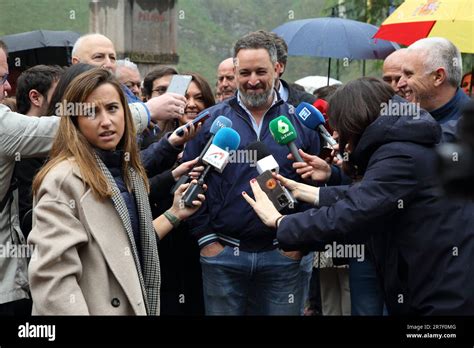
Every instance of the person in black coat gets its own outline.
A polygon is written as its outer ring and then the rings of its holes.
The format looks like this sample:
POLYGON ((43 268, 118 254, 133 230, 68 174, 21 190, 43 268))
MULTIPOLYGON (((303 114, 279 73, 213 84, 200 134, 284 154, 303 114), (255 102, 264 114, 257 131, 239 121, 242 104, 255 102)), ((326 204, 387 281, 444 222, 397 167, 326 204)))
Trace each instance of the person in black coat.
POLYGON ((354 185, 318 188, 288 180, 279 175, 277 177, 300 201, 311 202, 320 208, 285 216, 281 216, 255 181, 251 182, 256 201, 244 192, 243 197, 249 202, 266 225, 277 228, 277 239, 285 250, 322 250, 326 244, 336 242, 342 244, 359 243, 368 240, 384 292, 385 300, 389 314, 404 315, 474 315, 474 263, 474 202, 445 198, 437 186, 435 143, 439 143, 441 128, 425 110, 414 111, 405 100, 395 95, 393 89, 382 81, 374 78, 360 78, 341 87, 331 98, 329 112, 333 128, 338 131, 340 147, 350 154, 343 168, 356 179, 354 185))
MULTIPOLYGON (((173 232, 169 234, 159 242, 160 262, 162 282, 161 295, 161 315, 178 315, 197 316, 204 315, 204 300, 202 290, 202 283, 201 266, 199 260, 199 248, 195 238, 191 235, 186 221, 175 228, 173 232)), ((174 195, 170 192, 181 177, 186 174, 191 178, 198 178, 205 167, 201 163, 197 164, 197 158, 183 163, 181 159, 177 160, 174 166, 170 169, 150 178, 150 193, 149 198, 153 217, 160 215, 172 206, 174 195)), ((179 120, 180 126, 192 121, 205 109, 214 105, 214 99, 211 88, 206 80, 200 75, 196 73, 185 73, 193 77, 186 93, 187 101, 184 116, 179 120)), ((165 124, 164 129, 174 130, 171 125, 175 123, 170 121, 171 127, 165 124)), ((201 129, 197 126, 193 136, 201 129)))

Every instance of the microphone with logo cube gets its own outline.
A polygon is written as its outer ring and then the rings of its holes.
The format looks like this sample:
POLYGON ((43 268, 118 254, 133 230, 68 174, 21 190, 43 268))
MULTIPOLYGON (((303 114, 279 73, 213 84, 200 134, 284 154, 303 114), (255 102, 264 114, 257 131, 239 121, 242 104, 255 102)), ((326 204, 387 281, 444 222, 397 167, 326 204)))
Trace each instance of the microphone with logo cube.
POLYGON ((256 179, 262 189, 266 194, 277 210, 280 211, 287 207, 293 209, 297 201, 290 192, 273 177, 272 173, 279 174, 279 165, 273 156, 272 156, 267 147, 263 142, 258 141, 248 145, 246 149, 248 151, 255 151, 257 160, 256 168, 259 175, 256 179))
MULTIPOLYGON (((324 126, 326 121, 322 113, 315 106, 305 102, 302 102, 297 106, 296 111, 296 115, 305 126, 313 130, 317 130, 333 150, 336 144, 337 146, 337 141, 333 138, 324 126)), ((320 109, 325 106, 322 102, 316 104, 316 100, 315 104, 320 105, 320 109)), ((339 160, 343 160, 339 152, 336 156, 339 160)))
MULTIPOLYGON (((202 165, 202 159, 204 155, 210 147, 215 136, 218 131, 223 128, 232 128, 232 121, 228 118, 220 114, 213 122, 210 128, 209 132, 210 136, 208 141, 201 152, 198 159, 196 166, 202 165)), ((170 191, 172 195, 181 185, 186 183, 190 181, 190 177, 186 174, 185 174, 180 177, 176 183, 170 191)))
POLYGON ((204 193, 204 189, 203 187, 205 178, 211 169, 215 169, 217 172, 222 173, 229 161, 230 153, 231 151, 235 151, 240 145, 240 136, 233 128, 220 128, 213 138, 212 143, 202 157, 202 162, 207 165, 196 183, 192 183, 185 192, 182 199, 185 206, 189 207, 193 206, 192 202, 197 199, 198 194, 204 193))

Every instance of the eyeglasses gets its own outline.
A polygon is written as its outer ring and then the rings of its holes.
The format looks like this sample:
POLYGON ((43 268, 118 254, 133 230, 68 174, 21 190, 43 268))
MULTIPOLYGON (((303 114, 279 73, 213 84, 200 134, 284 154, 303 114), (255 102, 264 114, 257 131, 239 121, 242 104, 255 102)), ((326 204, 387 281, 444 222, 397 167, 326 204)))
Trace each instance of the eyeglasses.
POLYGON ((152 90, 152 96, 153 94, 154 93, 155 93, 159 96, 160 96, 166 93, 167 89, 167 85, 166 87, 159 87, 155 89, 152 90))
POLYGON ((3 85, 7 80, 9 75, 8 73, 4 75, 5 76, 0 77, 0 85, 3 85))

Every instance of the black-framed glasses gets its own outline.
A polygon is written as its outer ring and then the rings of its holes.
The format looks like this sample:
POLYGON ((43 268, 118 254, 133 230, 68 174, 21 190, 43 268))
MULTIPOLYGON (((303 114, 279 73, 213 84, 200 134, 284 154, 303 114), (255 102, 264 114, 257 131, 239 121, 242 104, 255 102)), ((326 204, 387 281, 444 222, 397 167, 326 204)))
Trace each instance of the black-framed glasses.
POLYGON ((1 77, 0 78, 0 85, 3 85, 7 80, 9 75, 8 73, 6 74, 1 77))

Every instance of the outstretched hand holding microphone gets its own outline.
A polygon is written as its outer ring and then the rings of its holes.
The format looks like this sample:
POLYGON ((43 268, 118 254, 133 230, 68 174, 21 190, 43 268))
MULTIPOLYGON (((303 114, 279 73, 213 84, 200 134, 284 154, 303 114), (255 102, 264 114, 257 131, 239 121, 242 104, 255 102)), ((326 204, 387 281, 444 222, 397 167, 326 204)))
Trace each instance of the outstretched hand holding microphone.
POLYGON ((286 157, 291 160, 294 160, 293 167, 300 176, 304 179, 311 179, 318 182, 326 182, 331 175, 331 169, 329 164, 315 155, 309 155, 302 150, 297 148, 293 141, 298 137, 296 131, 289 119, 285 116, 280 116, 271 121, 269 125, 271 133, 276 142, 282 145, 287 145, 289 148, 291 153, 286 157))
MULTIPOLYGON (((328 144, 332 148, 338 145, 337 141, 333 138, 327 130, 324 125, 326 121, 323 115, 315 106, 305 102, 301 102, 298 106, 295 111, 296 115, 305 126, 313 130, 318 131, 323 138, 328 144)), ((343 159, 339 154, 335 155, 341 160, 343 159)))
POLYGON ((240 143, 240 137, 238 133, 231 128, 227 128, 225 127, 218 130, 213 138, 212 142, 202 157, 202 160, 205 164, 205 168, 197 181, 189 186, 183 196, 183 202, 185 206, 192 206, 194 201, 198 195, 203 193, 205 190, 204 179, 212 168, 221 174, 229 161, 230 152, 236 150, 240 143))
MULTIPOLYGON (((242 194, 244 198, 254 210, 265 225, 272 228, 278 228, 278 224, 284 216, 277 210, 272 202, 261 188, 256 179, 251 179, 250 184, 255 199, 253 199, 244 191, 242 194)), ((274 173, 273 175, 284 187, 288 189, 295 198, 299 201, 314 204, 318 203, 319 197, 319 188, 292 180, 286 178, 279 174, 274 173)))
MULTIPOLYGON (((303 161, 293 163, 293 167, 300 176, 304 179, 310 179, 316 182, 321 182, 323 183, 328 181, 331 175, 331 167, 326 161, 315 155, 311 155, 299 149, 299 153, 303 161)), ((294 160, 294 159, 291 153, 287 156, 289 160, 294 160)))
MULTIPOLYGON (((275 205, 261 187, 256 178, 250 180, 250 185, 255 199, 253 199, 244 191, 242 194, 245 200, 250 204, 264 224, 269 227, 277 228, 279 222, 283 217, 275 205)), ((279 116, 270 122, 269 126, 271 134, 277 143, 281 145, 287 145, 292 153, 287 156, 291 159, 295 158, 298 162, 294 163, 293 166, 300 163, 304 163, 303 156, 308 159, 308 155, 303 151, 297 148, 293 141, 298 137, 296 131, 290 120, 285 116, 279 116)), ((304 202, 315 204, 319 196, 319 188, 294 181, 286 178, 277 173, 276 169, 272 174, 274 178, 280 182, 290 192, 294 199, 304 202)), ((264 157, 260 160, 266 164, 264 157)))
MULTIPOLYGON (((297 149, 297 155, 296 157, 293 150, 288 156, 288 159, 296 161, 293 165, 299 175, 304 179, 310 179, 316 182, 327 182, 331 176, 331 167, 328 162, 315 155, 308 154, 301 149, 297 149)), ((296 115, 305 126, 311 129, 318 131, 328 144, 333 150, 334 158, 333 163, 338 166, 342 165, 342 158, 339 153, 339 145, 335 139, 331 136, 324 126, 325 120, 324 116, 315 106, 305 102, 302 102, 296 109, 296 115)), ((318 107, 323 107, 327 108, 327 103, 319 99, 318 107)))
MULTIPOLYGON (((173 173, 173 176, 178 178, 176 185, 172 188, 171 192, 174 193, 177 188, 181 185, 185 183, 189 182, 190 178, 194 178, 199 179, 199 175, 195 175, 200 173, 204 170, 202 159, 205 154, 211 145, 216 134, 220 129, 224 128, 228 128, 232 127, 232 121, 228 118, 221 115, 216 118, 213 122, 210 128, 209 132, 210 136, 208 141, 201 152, 198 158, 194 160, 185 163, 191 164, 191 167, 185 167, 183 162, 179 171, 180 172, 173 173), (194 162, 193 164, 190 162, 194 162)), ((184 129, 184 133, 189 132, 189 130, 184 129)))

